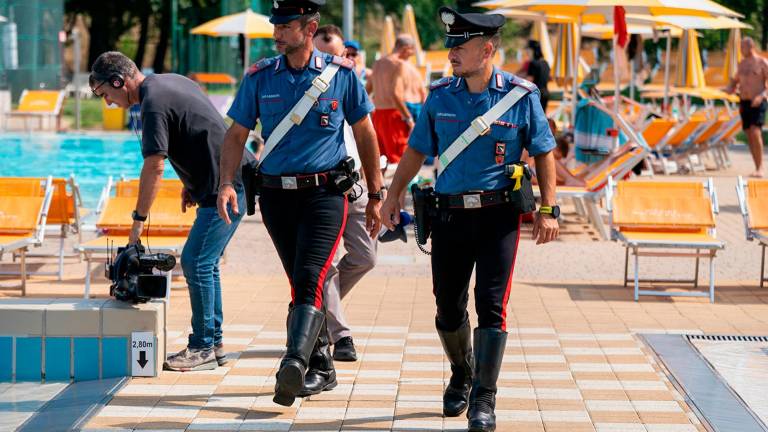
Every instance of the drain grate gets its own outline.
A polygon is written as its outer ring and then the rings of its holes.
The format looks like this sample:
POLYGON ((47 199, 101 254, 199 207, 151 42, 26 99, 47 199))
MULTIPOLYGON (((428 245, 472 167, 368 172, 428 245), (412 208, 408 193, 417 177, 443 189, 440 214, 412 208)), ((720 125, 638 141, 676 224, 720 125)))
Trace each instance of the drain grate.
POLYGON ((729 335, 686 335, 688 340, 695 340, 718 341, 743 342, 768 342, 768 336, 751 336, 729 335))

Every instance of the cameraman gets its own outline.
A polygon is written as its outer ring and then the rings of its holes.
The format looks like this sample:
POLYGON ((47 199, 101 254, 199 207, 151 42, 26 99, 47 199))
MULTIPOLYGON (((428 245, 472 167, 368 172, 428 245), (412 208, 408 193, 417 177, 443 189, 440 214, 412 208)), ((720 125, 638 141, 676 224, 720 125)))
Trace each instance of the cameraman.
MULTIPOLYGON (((95 96, 104 98, 107 103, 126 108, 140 103, 143 128, 141 147, 144 161, 141 173, 138 200, 132 215, 134 221, 129 237, 129 245, 139 241, 162 178, 165 158, 169 160, 184 185, 181 197, 181 208, 183 212, 197 204, 197 216, 182 253, 181 264, 188 285, 192 312, 192 329, 187 348, 169 357, 164 366, 168 370, 185 371, 208 370, 226 363, 222 340, 222 307, 219 259, 235 231, 242 216, 229 210, 229 216, 233 223, 229 226, 219 217, 216 207, 218 186, 220 149, 226 130, 224 121, 197 84, 183 76, 172 74, 158 74, 145 77, 128 57, 118 52, 105 52, 98 57, 92 66, 89 84, 95 96)), ((245 196, 241 182, 238 178, 235 182, 238 205, 245 206, 245 196)), ((254 159, 246 150, 241 161, 241 165, 254 159)))

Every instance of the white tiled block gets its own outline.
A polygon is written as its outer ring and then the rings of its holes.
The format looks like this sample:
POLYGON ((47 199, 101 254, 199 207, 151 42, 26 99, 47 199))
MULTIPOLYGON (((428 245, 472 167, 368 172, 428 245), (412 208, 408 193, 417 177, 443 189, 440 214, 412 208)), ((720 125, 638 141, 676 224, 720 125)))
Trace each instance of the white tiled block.
POLYGON ((622 386, 627 390, 646 391, 663 391, 668 389, 665 383, 660 381, 621 381, 622 386))
POLYGON ((358 374, 358 378, 393 379, 397 379, 400 375, 400 370, 361 370, 358 374))
POLYGON ((399 394, 397 400, 400 401, 438 401, 442 402, 442 394, 436 394, 423 395, 405 394, 399 394))
POLYGON ((230 337, 224 336, 223 338, 223 342, 225 346, 232 345, 243 345, 247 346, 248 345, 252 342, 253 338, 245 337, 247 338, 235 337, 230 337))
POLYGON ((269 377, 263 376, 257 376, 235 375, 227 375, 222 381, 220 385, 227 386, 256 386, 256 387, 264 385, 267 381, 269 377))
POLYGON ((612 369, 610 363, 570 363, 569 367, 571 371, 576 372, 612 372, 612 369))
POLYGON ((225 419, 196 418, 188 427, 187 430, 204 430, 227 431, 238 431, 243 423, 243 420, 225 419))
MULTIPOLYGON (((518 334, 549 334, 553 335, 557 332, 552 328, 518 328, 517 331, 518 334)), ((510 330, 509 333, 514 333, 514 330, 510 330)))
POLYGON ((502 398, 527 399, 535 399, 536 396, 533 388, 517 387, 498 387, 497 397, 502 398))
POLYGON ((446 362, 404 362, 401 367, 403 371, 441 371, 450 369, 450 364, 446 362))
POLYGON ((166 396, 208 396, 213 394, 216 389, 217 385, 173 385, 166 394, 166 396))
POLYGON ((416 346, 410 345, 406 347, 405 352, 406 354, 427 355, 443 355, 444 351, 442 347, 420 346, 416 346))
POLYGON ((635 409, 631 402, 627 400, 587 400, 585 402, 586 406, 589 411, 597 411, 620 412, 634 412, 635 409))
POLYGON ((347 408, 342 408, 314 407, 310 408, 300 407, 295 418, 297 420, 339 420, 343 419, 347 408))
POLYGON ((408 420, 395 420, 393 424, 392 431, 442 431, 443 422, 441 421, 408 420))
POLYGON ((645 429, 649 432, 697 432, 698 430, 694 425, 686 424, 647 424, 645 429))
POLYGON ((395 412, 395 408, 348 408, 344 416, 344 420, 365 420, 373 422, 392 420, 395 412))
POLYGON ((654 372, 653 366, 649 364, 619 364, 615 363, 611 364, 611 368, 616 372, 654 372))
POLYGON ((256 339, 280 339, 285 340, 286 338, 286 332, 284 331, 260 331, 256 337, 256 339))
POLYGON ((636 423, 595 423, 594 425, 597 432, 646 432, 646 429, 644 425, 636 423))
POLYGON ((351 328, 352 332, 360 334, 369 332, 375 334, 380 334, 384 333, 387 334, 408 333, 408 327, 402 326, 352 326, 351 328))
POLYGON ((520 346, 525 347, 560 347, 558 340, 553 339, 549 340, 520 340, 520 346))
POLYGON ((614 380, 577 380, 577 385, 580 389, 585 390, 623 390, 623 388, 620 381, 614 380))
POLYGON ((398 401, 395 406, 399 409, 412 409, 435 410, 442 410, 443 405, 442 400, 438 401, 398 401))
POLYGON ((239 430, 244 431, 290 431, 293 421, 289 419, 250 419, 243 422, 239 430))
POLYGON ((541 422, 541 416, 539 411, 525 410, 496 410, 495 413, 496 413, 497 421, 514 422, 541 422))
POLYGON ((407 334, 407 339, 412 340, 435 340, 439 341, 439 336, 434 332, 428 332, 430 333, 422 332, 412 332, 407 334))
POLYGON ((364 353, 360 360, 366 362, 401 362, 403 358, 403 355, 399 353, 389 354, 391 353, 364 353))
POLYGON ((250 408, 254 403, 257 397, 253 396, 252 397, 244 396, 231 396, 224 394, 220 395, 214 395, 209 398, 205 406, 208 407, 225 407, 246 408, 250 408))
POLYGON ((223 326, 223 331, 228 332, 251 332, 255 333, 260 331, 264 327, 261 325, 243 325, 232 324, 223 326))
POLYGON ((580 391, 576 389, 569 389, 547 388, 536 388, 535 392, 537 399, 562 400, 581 400, 582 398, 580 391))
POLYGON ((683 412, 683 411, 678 402, 674 401, 632 401, 633 405, 638 412, 683 412))
POLYGON ((358 343, 357 339, 356 342, 363 346, 389 347, 405 346, 406 340, 404 339, 398 339, 376 338, 372 338, 368 339, 361 339, 358 343))
POLYGON ((149 406, 130 406, 112 405, 108 405, 101 410, 98 415, 100 417, 129 418, 139 419, 145 417, 152 411, 153 407, 149 406))
POLYGON ((281 359, 277 358, 269 358, 265 359, 239 359, 233 368, 242 368, 265 369, 272 369, 279 365, 281 359))
POLYGON ((195 406, 186 406, 180 405, 178 406, 171 406, 157 407, 153 408, 147 416, 153 418, 169 418, 190 419, 194 419, 200 411, 200 408, 195 406))
POLYGON ((542 421, 547 422, 591 422, 591 419, 586 411, 559 411, 554 410, 550 411, 541 411, 542 421))
POLYGON ((170 390, 172 386, 170 385, 149 385, 131 384, 120 390, 119 395, 123 396, 134 395, 139 395, 162 396, 166 394, 170 390))
POLYGON ((393 396, 397 395, 398 388, 397 385, 381 384, 355 384, 352 391, 355 395, 376 396, 393 396))

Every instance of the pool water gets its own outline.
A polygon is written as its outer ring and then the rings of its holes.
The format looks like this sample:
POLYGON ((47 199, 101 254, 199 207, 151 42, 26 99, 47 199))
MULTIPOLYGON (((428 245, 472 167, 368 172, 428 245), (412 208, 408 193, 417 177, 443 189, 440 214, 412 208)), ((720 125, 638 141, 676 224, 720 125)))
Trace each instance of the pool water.
MULTIPOLYGON (((106 184, 109 176, 117 179, 121 176, 128 178, 138 178, 142 165, 139 139, 136 135, 127 133, 120 134, 0 134, 0 176, 27 176, 44 177, 50 175, 57 177, 68 177, 73 173, 80 188, 85 208, 95 208, 102 189, 106 184)), ((178 178, 167 160, 164 178, 178 178)))

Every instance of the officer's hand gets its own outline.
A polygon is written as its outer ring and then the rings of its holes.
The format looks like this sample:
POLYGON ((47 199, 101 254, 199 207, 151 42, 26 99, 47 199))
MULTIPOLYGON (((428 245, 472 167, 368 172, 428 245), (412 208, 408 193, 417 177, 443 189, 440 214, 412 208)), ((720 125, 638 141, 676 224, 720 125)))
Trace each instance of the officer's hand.
POLYGON ((755 108, 759 107, 762 103, 764 99, 764 97, 762 94, 753 98, 751 103, 751 107, 755 108))
POLYGON ((227 210, 227 205, 229 204, 234 214, 239 215, 239 210, 237 202, 237 195, 232 185, 225 185, 221 187, 220 186, 217 201, 217 207, 219 215, 225 222, 227 225, 232 223, 227 210))
POLYGON ((380 210, 380 218, 383 224, 391 231, 400 223, 400 204, 398 198, 395 194, 389 194, 383 204, 380 210))
POLYGON ((542 215, 536 211, 533 232, 533 239, 536 240, 536 244, 543 244, 555 240, 559 235, 559 225, 557 219, 549 215, 542 215))
POLYGON ((144 222, 139 221, 133 221, 132 227, 130 231, 129 236, 128 243, 129 245, 137 243, 140 239, 143 229, 144 222))
POLYGON ((380 200, 373 199, 369 199, 366 208, 366 228, 368 231, 370 237, 375 240, 381 230, 382 222, 380 211, 382 204, 380 200))
POLYGON ((196 205, 191 195, 188 190, 184 187, 183 189, 182 187, 181 198, 181 207, 182 213, 186 212, 187 208, 191 208, 195 206, 196 205))

